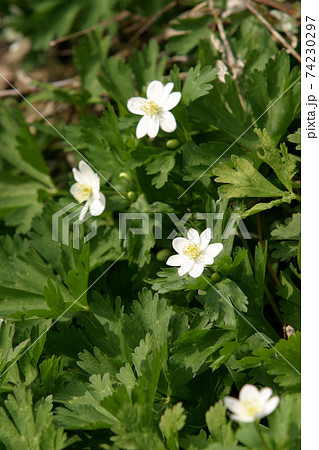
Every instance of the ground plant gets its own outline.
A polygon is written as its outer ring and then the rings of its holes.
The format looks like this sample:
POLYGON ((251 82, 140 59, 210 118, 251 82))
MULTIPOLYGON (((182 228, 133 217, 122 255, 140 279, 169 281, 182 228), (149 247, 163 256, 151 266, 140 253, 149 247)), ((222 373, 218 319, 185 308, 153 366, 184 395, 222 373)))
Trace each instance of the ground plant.
POLYGON ((0 8, 2 26, 0 42, 0 449, 13 450, 105 449, 172 450, 298 450, 300 446, 300 269, 300 2, 272 0, 151 0, 50 0, 2 0, 0 8))

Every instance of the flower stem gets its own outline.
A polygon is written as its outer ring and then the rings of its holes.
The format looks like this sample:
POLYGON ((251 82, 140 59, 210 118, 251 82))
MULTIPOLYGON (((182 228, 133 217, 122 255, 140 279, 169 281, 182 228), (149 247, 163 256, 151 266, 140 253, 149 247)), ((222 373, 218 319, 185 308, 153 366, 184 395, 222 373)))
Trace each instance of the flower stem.
POLYGON ((264 437, 260 429, 259 423, 258 419, 255 423, 256 430, 260 439, 264 446, 266 450, 271 450, 270 446, 269 446, 264 437))

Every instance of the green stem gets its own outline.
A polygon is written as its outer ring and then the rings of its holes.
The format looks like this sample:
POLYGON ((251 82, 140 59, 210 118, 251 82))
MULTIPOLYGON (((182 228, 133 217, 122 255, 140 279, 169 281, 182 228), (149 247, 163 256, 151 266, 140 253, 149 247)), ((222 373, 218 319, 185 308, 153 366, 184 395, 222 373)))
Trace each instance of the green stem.
POLYGON ((294 193, 295 199, 299 201, 300 203, 301 201, 301 196, 299 196, 299 195, 294 193))
POLYGON ((259 422, 258 420, 253 423, 255 423, 255 427, 259 437, 264 446, 266 450, 271 450, 270 446, 269 446, 264 437, 260 429, 259 422))

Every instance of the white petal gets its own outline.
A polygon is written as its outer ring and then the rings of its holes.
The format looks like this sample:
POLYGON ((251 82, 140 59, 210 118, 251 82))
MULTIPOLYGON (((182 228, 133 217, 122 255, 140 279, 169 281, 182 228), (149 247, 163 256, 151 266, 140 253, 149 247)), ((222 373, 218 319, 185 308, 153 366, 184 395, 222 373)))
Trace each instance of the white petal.
POLYGON ((169 111, 165 111, 160 113, 160 126, 163 130, 164 131, 169 133, 174 132, 177 126, 176 121, 172 113, 168 112, 169 111))
POLYGON ((170 82, 163 87, 163 89, 160 101, 158 104, 162 107, 168 99, 171 92, 174 86, 174 83, 170 82))
POLYGON ((199 234, 197 230, 193 228, 190 228, 188 232, 187 236, 189 240, 195 242, 193 243, 199 244, 200 242, 199 234))
POLYGON ((92 216, 96 216, 101 215, 105 208, 105 197, 103 193, 99 192, 99 193, 98 197, 95 197, 90 203, 90 212, 92 216))
POLYGON ((182 256, 178 254, 177 255, 173 255, 169 257, 166 263, 167 265, 174 266, 179 266, 183 265, 184 260, 182 256))
POLYGON ((194 264, 190 261, 185 261, 184 259, 183 264, 178 270, 178 274, 181 276, 185 275, 188 272, 192 269, 193 265, 194 264))
POLYGON ((212 257, 216 257, 222 250, 223 248, 223 244, 219 243, 215 243, 208 245, 206 249, 203 252, 203 254, 208 255, 212 257))
POLYGON ((231 419, 236 421, 238 422, 242 422, 249 423, 254 422, 255 419, 254 416, 250 416, 242 414, 231 414, 230 417, 231 419))
POLYGON ((147 132, 149 137, 151 138, 155 138, 158 133, 159 129, 159 117, 154 115, 152 115, 151 117, 150 115, 147 125, 147 132))
POLYGON ((202 250, 206 249, 211 239, 211 230, 212 229, 208 228, 201 233, 200 238, 200 250, 202 250))
POLYGON ((162 107, 164 111, 168 111, 174 108, 179 102, 181 98, 181 93, 179 92, 172 92, 174 93, 170 94, 168 98, 162 106, 162 107))
POLYGON ((271 388, 267 387, 263 387, 259 392, 259 396, 261 403, 264 403, 268 401, 272 395, 273 392, 271 388))
POLYGON ((174 249, 177 253, 182 254, 183 249, 189 242, 186 238, 180 237, 178 237, 173 240, 172 245, 174 249))
POLYGON ((242 387, 240 392, 239 394, 239 398, 242 402, 242 400, 247 400, 249 401, 253 399, 259 399, 259 392, 257 388, 253 385, 247 384, 242 387))
POLYGON ((134 114, 143 115, 145 114, 141 109, 140 107, 146 102, 146 99, 141 97, 133 97, 129 99, 127 103, 127 107, 130 112, 134 114))
POLYGON ((277 407, 280 401, 280 400, 279 396, 275 396, 268 400, 267 402, 264 406, 263 411, 263 416, 265 416, 271 414, 277 407))
POLYGON ((196 261, 193 267, 189 272, 189 275, 194 278, 198 278, 203 272, 204 268, 204 265, 202 264, 197 264, 196 261))
POLYGON ((157 103, 159 103, 162 97, 163 89, 163 84, 159 81, 155 81, 157 80, 153 81, 148 85, 147 92, 147 98, 156 102, 157 103))
POLYGON ((85 184, 85 178, 83 174, 76 168, 73 168, 72 170, 75 181, 76 181, 82 184, 85 184))
POLYGON ((89 177, 93 174, 94 176, 94 171, 92 169, 89 164, 82 160, 79 163, 79 169, 81 173, 85 176, 89 176, 89 177))
POLYGON ((138 139, 141 138, 147 134, 148 123, 149 117, 147 116, 143 116, 140 120, 137 126, 136 131, 136 136, 138 139))
POLYGON ((87 201, 83 207, 81 211, 79 216, 79 220, 82 220, 83 219, 85 215, 88 210, 89 206, 89 202, 87 201))
POLYGON ((76 185, 77 184, 73 184, 70 188, 70 192, 73 196, 75 199, 76 190, 77 192, 76 185))
POLYGON ((239 400, 233 397, 227 396, 224 399, 224 403, 226 407, 227 408, 232 412, 238 414, 241 409, 241 404, 239 400))
POLYGON ((206 266, 206 265, 210 265, 214 263, 214 257, 207 253, 206 254, 206 250, 204 250, 199 256, 197 259, 199 263, 200 263, 206 266))

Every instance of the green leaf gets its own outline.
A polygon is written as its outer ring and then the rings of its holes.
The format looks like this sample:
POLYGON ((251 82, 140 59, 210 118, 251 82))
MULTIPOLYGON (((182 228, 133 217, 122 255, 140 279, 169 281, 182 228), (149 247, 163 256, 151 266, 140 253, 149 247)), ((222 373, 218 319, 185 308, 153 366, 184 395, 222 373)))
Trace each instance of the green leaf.
POLYGON ((102 76, 100 77, 100 81, 102 85, 113 99, 117 102, 120 108, 124 113, 126 110, 126 104, 128 99, 135 96, 135 92, 132 81, 132 71, 130 67, 126 64, 125 64, 123 59, 118 57, 112 57, 105 60, 102 66, 102 76))
POLYGON ((237 314, 234 307, 241 312, 247 312, 247 307, 248 301, 246 296, 235 282, 227 278, 213 285, 215 287, 209 287, 206 294, 204 296, 200 296, 201 301, 205 301, 205 309, 211 321, 219 326, 235 327, 236 323, 237 314))
POLYGON ((287 324, 288 324, 299 330, 301 329, 301 297, 299 289, 296 287, 288 275, 284 272, 282 272, 280 277, 280 281, 282 286, 277 286, 277 292, 281 299, 279 303, 280 305, 280 309, 287 324))
POLYGON ((86 40, 83 40, 73 48, 74 53, 73 57, 74 59, 74 63, 81 77, 82 88, 91 94, 91 101, 99 101, 100 97, 103 93, 103 89, 98 80, 98 76, 103 62, 106 58, 111 44, 111 37, 107 35, 103 37, 97 29, 96 31, 88 34, 86 40))
POLYGON ((92 375, 88 383, 84 385, 79 383, 76 384, 70 383, 55 396, 55 401, 59 403, 63 403, 65 407, 57 407, 54 419, 55 424, 62 425, 67 429, 88 430, 101 429, 109 427, 112 423, 116 422, 116 418, 105 410, 99 403, 107 397, 112 395, 113 391, 109 373, 105 373, 103 376, 99 375, 92 375))
POLYGON ((254 355, 261 357, 264 362, 267 372, 274 377, 274 382, 290 391, 295 392, 299 390, 301 381, 300 373, 301 369, 301 335, 298 330, 295 335, 291 335, 288 340, 282 339, 275 344, 274 348, 268 349, 259 349, 253 352, 254 355))
POLYGON ((187 106, 191 103, 198 98, 206 95, 214 86, 210 83, 217 78, 218 70, 217 68, 212 68, 211 66, 207 66, 200 70, 200 65, 198 65, 194 68, 190 68, 187 75, 183 88, 182 95, 183 100, 186 106, 187 106))
POLYGON ((268 417, 268 421, 270 428, 269 437, 273 447, 279 450, 296 450, 300 449, 301 443, 301 403, 300 394, 292 395, 287 395, 281 396, 279 407, 268 417))
POLYGON ((0 109, 0 155, 18 170, 23 172, 43 185, 43 188, 54 190, 54 185, 49 174, 47 167, 35 138, 31 133, 29 127, 20 111, 15 108, 11 108, 2 102, 0 109))
POLYGON ((231 422, 227 423, 226 416, 226 408, 221 400, 219 401, 206 412, 206 421, 209 431, 214 442, 218 442, 226 446, 229 446, 237 444, 237 440, 231 427, 231 422))
POLYGON ((52 395, 42 399, 34 405, 32 403, 32 395, 30 390, 25 390, 24 385, 17 385, 13 391, 4 402, 5 406, 0 409, 0 442, 9 450, 14 450, 21 448, 36 450, 59 450, 65 447, 66 436, 63 432, 62 428, 55 428, 52 422, 52 395))
POLYGON ((130 60, 130 64, 133 70, 135 77, 138 91, 142 92, 145 87, 153 80, 162 80, 163 75, 167 61, 167 57, 162 58, 159 63, 157 63, 160 47, 155 39, 151 39, 148 44, 144 44, 141 51, 135 50, 133 56, 130 60))
POLYGON ((178 403, 171 408, 167 408, 164 413, 161 417, 159 425, 161 431, 166 441, 166 445, 169 450, 177 450, 181 447, 179 445, 178 432, 184 427, 186 420, 186 416, 184 413, 184 408, 182 407, 182 403, 178 403))
POLYGON ((212 32, 208 29, 208 25, 212 22, 212 18, 209 16, 202 16, 194 18, 190 19, 179 19, 177 23, 174 24, 174 28, 180 31, 184 31, 184 34, 178 36, 174 36, 169 39, 166 48, 169 51, 179 55, 183 55, 189 53, 193 48, 197 46, 201 39, 208 38, 212 32))
POLYGON ((294 133, 287 136, 288 141, 291 142, 298 144, 296 147, 296 150, 301 150, 301 128, 297 128, 299 129, 294 133))
POLYGON ((258 152, 258 156, 272 168, 283 185, 292 193, 292 181, 293 177, 297 171, 296 166, 296 161, 288 152, 287 148, 284 143, 280 145, 280 150, 277 149, 269 135, 266 129, 260 130, 255 128, 255 131, 259 138, 261 143, 261 146, 263 150, 263 154, 258 152))
POLYGON ((152 180, 152 184, 155 185, 156 189, 159 189, 164 186, 168 179, 168 175, 170 171, 174 168, 175 164, 175 153, 169 152, 161 152, 161 154, 156 157, 154 161, 146 165, 146 171, 148 175, 152 175, 157 174, 152 180))
POLYGON ((234 332, 223 330, 214 329, 210 330, 192 330, 186 333, 179 339, 175 341, 170 361, 173 365, 182 367, 188 372, 189 379, 193 377, 205 367, 206 360, 226 342, 230 341, 234 336, 234 332))
POLYGON ((279 197, 283 196, 284 192, 277 188, 255 169, 251 163, 246 159, 233 155, 232 158, 232 163, 234 168, 229 167, 229 165, 225 163, 221 163, 213 169, 213 174, 217 177, 214 181, 221 183, 229 183, 219 188, 219 191, 223 193, 228 198, 259 197, 279 197))
POLYGON ((43 206, 38 200, 39 189, 43 191, 44 187, 41 183, 19 176, 1 172, 0 175, 0 217, 5 217, 5 221, 6 225, 16 227, 16 233, 24 233, 30 230, 32 221, 34 217, 42 212, 43 206))
POLYGON ((242 93, 249 103, 249 108, 251 111, 253 120, 257 120, 256 126, 262 129, 266 128, 270 136, 276 145, 284 134, 292 121, 298 116, 300 108, 300 82, 298 79, 300 72, 299 67, 295 66, 290 72, 290 59, 285 50, 278 52, 274 59, 270 58, 263 72, 255 70, 246 80, 242 93))
POLYGON ((281 242, 275 244, 275 249, 272 254, 272 256, 279 259, 282 261, 286 261, 298 255, 298 251, 301 234, 301 213, 294 213, 291 218, 286 219, 284 223, 278 225, 271 233, 271 240, 280 240, 281 242))
POLYGON ((301 213, 295 213, 282 224, 277 225, 275 229, 271 233, 271 239, 276 240, 294 240, 299 241, 301 233, 301 213))

